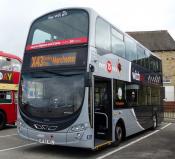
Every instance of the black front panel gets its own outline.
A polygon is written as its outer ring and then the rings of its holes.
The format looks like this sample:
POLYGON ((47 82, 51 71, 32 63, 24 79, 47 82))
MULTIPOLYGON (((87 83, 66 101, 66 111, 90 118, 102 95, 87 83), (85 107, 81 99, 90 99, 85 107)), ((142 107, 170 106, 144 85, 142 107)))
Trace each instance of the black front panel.
POLYGON ((69 126, 76 120, 80 113, 84 100, 85 89, 84 72, 73 72, 59 73, 55 71, 47 71, 43 71, 24 73, 22 74, 22 78, 20 86, 20 95, 19 100, 20 112, 22 117, 29 125, 33 127, 40 130, 39 126, 35 127, 37 123, 37 125, 47 125, 48 129, 42 129, 42 131, 51 131, 60 130, 69 126), (54 127, 54 130, 49 128, 50 126, 54 127))
POLYGON ((56 49, 49 50, 45 49, 43 50, 26 52, 24 56, 24 61, 23 63, 21 77, 19 93, 19 104, 20 112, 21 116, 26 123, 35 129, 42 131, 56 131, 64 129, 71 125, 78 117, 81 111, 82 106, 84 101, 85 87, 85 74, 87 67, 87 61, 88 49, 87 45, 79 47, 56 49))

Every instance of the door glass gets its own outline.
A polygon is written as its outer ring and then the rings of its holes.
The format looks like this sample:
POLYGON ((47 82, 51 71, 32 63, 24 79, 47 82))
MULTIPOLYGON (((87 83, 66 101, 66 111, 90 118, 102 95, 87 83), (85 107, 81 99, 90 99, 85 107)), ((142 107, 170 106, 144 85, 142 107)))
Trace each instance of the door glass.
POLYGON ((95 111, 98 111, 105 112, 105 108, 108 104, 108 100, 107 89, 107 83, 98 83, 100 84, 96 85, 95 90, 95 95, 94 93, 95 97, 95 111))

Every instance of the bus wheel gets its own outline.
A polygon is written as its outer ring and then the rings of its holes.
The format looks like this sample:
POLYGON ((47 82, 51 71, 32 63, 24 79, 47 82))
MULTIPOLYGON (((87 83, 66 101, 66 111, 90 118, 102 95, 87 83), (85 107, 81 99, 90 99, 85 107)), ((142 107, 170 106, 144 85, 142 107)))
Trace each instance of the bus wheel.
POLYGON ((157 128, 158 124, 157 116, 155 115, 153 115, 152 120, 153 120, 153 124, 152 128, 153 130, 157 128))
POLYGON ((5 118, 5 114, 4 113, 0 111, 0 130, 4 128, 6 122, 5 118))
POLYGON ((122 127, 122 125, 121 124, 117 124, 115 128, 115 142, 113 144, 114 146, 118 146, 121 142, 123 138, 123 132, 124 134, 122 127))

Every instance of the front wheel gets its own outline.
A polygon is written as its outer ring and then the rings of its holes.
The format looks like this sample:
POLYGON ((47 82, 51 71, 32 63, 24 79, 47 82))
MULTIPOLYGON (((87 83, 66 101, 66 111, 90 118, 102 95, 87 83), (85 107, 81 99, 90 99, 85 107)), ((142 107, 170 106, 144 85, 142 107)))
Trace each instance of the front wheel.
POLYGON ((0 111, 0 130, 2 130, 5 126, 6 121, 5 118, 5 114, 4 113, 0 111))
POLYGON ((123 138, 123 130, 121 125, 119 124, 117 124, 115 128, 115 139, 114 146, 118 146, 121 142, 123 138))

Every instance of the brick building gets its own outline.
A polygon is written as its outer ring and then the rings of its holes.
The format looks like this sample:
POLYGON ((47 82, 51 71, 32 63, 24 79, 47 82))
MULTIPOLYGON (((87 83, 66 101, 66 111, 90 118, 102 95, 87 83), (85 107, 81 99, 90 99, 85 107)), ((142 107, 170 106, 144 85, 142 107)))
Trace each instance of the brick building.
POLYGON ((141 43, 146 47, 153 52, 162 59, 163 77, 163 84, 165 88, 165 100, 168 101, 175 101, 175 42, 174 40, 166 30, 162 30, 158 31, 145 31, 131 32, 127 32, 127 33, 141 43))

